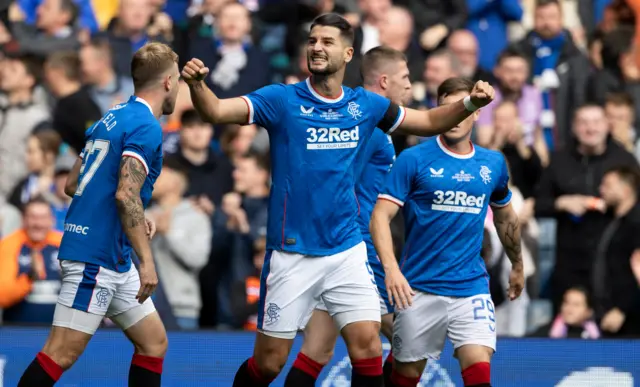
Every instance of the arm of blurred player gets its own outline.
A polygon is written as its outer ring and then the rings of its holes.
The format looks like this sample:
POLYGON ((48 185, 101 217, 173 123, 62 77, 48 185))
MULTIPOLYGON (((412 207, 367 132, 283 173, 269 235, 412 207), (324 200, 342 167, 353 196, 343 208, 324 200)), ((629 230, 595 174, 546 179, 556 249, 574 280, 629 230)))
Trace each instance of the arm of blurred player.
POLYGON ((81 167, 83 162, 81 157, 78 157, 75 162, 72 168, 67 177, 67 180, 65 184, 64 190, 65 194, 70 197, 74 197, 78 184, 81 167))
POLYGON ((510 203, 501 207, 493 206, 493 221, 497 231, 499 238, 512 265, 512 269, 510 274, 508 294, 510 299, 513 300, 519 297, 524 287, 524 278, 523 263, 521 247, 521 231, 518 216, 510 203))
POLYGON ((147 173, 143 163, 135 157, 125 156, 121 159, 118 185, 115 197, 117 207, 123 230, 131 244, 140 261, 140 272, 141 288, 136 298, 142 303, 153 293, 158 282, 149 241, 148 227, 145 217, 144 208, 140 193, 146 179, 147 173))
POLYGON ((241 98, 219 99, 209 88, 204 81, 210 70, 199 59, 193 58, 183 68, 181 75, 184 80, 188 84, 193 104, 195 108, 203 119, 213 124, 237 124, 244 125, 248 123, 249 117, 249 107, 246 101, 241 98))
POLYGON ((400 207, 395 203, 391 201, 383 199, 378 199, 371 217, 370 226, 370 230, 375 247, 379 258, 385 271, 385 282, 389 295, 389 302, 401 309, 408 308, 412 303, 412 297, 414 293, 400 269, 397 262, 393 249, 392 235, 390 227, 390 222, 396 215, 400 207))
POLYGON ((398 131, 405 134, 409 134, 426 137, 435 135, 446 132, 456 126, 480 108, 487 105, 493 101, 495 93, 493 87, 486 82, 478 81, 469 96, 455 103, 441 106, 427 110, 416 110, 408 108, 404 108, 405 112, 405 117, 398 127, 398 131))

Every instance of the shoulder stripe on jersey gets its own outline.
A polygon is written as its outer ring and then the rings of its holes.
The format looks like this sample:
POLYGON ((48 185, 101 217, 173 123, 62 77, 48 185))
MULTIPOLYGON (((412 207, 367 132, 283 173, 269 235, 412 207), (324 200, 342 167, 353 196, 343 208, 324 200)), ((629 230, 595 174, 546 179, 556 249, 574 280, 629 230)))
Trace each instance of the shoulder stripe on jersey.
POLYGON ((142 163, 145 170, 148 175, 149 173, 149 169, 144 159, 138 154, 132 151, 125 151, 122 153, 122 157, 132 157, 136 159, 142 163))
POLYGON ((401 207, 405 206, 404 205, 404 202, 390 195, 386 194, 379 194, 378 197, 378 199, 386 200, 391 202, 401 207))
POLYGON ((500 208, 505 207, 511 203, 511 199, 510 197, 508 201, 504 203, 498 203, 492 202, 489 204, 493 207, 500 208))
POLYGON ((246 96, 242 96, 240 97, 247 105, 248 111, 247 124, 253 124, 254 122, 254 108, 251 100, 246 96))

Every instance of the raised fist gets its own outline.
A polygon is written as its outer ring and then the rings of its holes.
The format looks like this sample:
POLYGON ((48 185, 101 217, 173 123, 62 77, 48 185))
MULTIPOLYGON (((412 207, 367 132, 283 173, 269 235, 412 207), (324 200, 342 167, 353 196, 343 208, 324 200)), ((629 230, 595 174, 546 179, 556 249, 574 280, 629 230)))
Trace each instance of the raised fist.
POLYGON ((181 73, 182 78, 186 83, 190 85, 195 84, 204 80, 209 72, 209 68, 205 66, 203 62, 196 58, 194 58, 186 63, 181 73))
POLYGON ((478 81, 475 85, 470 95, 471 103, 478 108, 484 107, 490 103, 494 100, 495 92, 493 87, 489 83, 482 81, 478 81))

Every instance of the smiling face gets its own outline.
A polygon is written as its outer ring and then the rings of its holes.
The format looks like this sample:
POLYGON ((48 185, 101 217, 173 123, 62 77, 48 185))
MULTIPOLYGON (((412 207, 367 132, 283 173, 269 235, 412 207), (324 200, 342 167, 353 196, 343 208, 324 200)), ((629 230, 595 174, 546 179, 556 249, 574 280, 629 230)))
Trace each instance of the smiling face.
POLYGON ((307 65, 310 73, 318 75, 330 75, 344 69, 347 63, 351 61, 353 54, 353 49, 348 41, 341 35, 341 30, 332 26, 315 25, 312 29, 309 35, 307 47, 307 65))

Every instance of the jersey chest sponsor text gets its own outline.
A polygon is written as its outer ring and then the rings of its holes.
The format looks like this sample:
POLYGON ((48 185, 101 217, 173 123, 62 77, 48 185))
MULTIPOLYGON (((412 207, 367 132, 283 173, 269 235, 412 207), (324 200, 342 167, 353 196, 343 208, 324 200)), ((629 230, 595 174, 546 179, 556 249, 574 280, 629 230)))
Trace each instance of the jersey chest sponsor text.
POLYGON ((437 211, 451 212, 477 214, 481 213, 485 202, 486 194, 479 196, 470 195, 463 191, 446 191, 438 190, 434 192, 433 201, 431 205, 431 209, 437 211))
POLYGON ((349 148, 356 148, 359 140, 359 126, 350 129, 330 128, 309 128, 306 130, 307 136, 306 140, 307 142, 306 146, 308 150, 342 149, 349 148))

